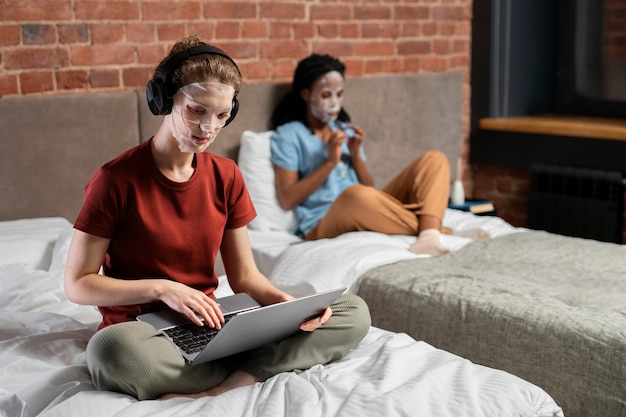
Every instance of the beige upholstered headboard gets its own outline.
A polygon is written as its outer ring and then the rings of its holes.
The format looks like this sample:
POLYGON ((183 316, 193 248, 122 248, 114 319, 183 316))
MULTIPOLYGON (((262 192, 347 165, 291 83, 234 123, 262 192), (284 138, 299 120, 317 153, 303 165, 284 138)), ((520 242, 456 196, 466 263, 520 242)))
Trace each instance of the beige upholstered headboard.
MULTIPOLYGON (((148 111, 143 90, 111 93, 96 93, 0 98, 0 220, 48 216, 63 216, 73 221, 80 208, 85 184, 98 167, 123 151, 150 137, 156 132, 161 120, 148 111)), ((365 150, 370 168, 376 179, 376 185, 382 187, 401 167, 427 149, 440 149, 448 155, 453 172, 460 153, 462 140, 461 127, 462 102, 461 75, 457 73, 405 75, 352 79, 347 79, 345 106, 354 121, 366 130, 365 150)), ((287 90, 286 84, 245 85, 239 96, 240 110, 233 123, 222 131, 210 151, 236 159, 241 133, 245 130, 263 131, 268 129, 268 121, 274 106, 287 90)))

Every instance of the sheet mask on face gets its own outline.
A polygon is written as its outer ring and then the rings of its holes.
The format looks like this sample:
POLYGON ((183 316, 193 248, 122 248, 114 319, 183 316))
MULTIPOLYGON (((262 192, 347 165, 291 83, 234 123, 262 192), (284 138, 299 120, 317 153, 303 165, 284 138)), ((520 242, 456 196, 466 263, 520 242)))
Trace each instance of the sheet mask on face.
POLYGON ((174 96, 174 103, 171 113, 166 117, 174 136, 178 143, 180 151, 189 153, 202 152, 214 141, 229 117, 232 109, 233 98, 235 93, 234 87, 217 82, 203 82, 189 84, 180 88, 174 96))
POLYGON ((342 75, 336 71, 331 71, 323 76, 314 83, 310 91, 309 102, 311 114, 324 123, 328 123, 336 119, 341 109, 343 102, 344 81, 342 75))

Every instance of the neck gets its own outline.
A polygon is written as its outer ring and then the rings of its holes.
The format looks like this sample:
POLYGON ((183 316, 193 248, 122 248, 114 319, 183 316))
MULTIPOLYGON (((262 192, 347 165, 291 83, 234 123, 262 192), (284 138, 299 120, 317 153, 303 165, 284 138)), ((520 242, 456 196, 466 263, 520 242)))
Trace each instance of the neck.
POLYGON ((157 133, 152 140, 151 146, 153 157, 157 166, 162 173, 169 179, 176 182, 184 182, 190 179, 195 170, 195 154, 191 153, 181 152, 178 147, 178 143, 168 130, 161 128, 157 133))

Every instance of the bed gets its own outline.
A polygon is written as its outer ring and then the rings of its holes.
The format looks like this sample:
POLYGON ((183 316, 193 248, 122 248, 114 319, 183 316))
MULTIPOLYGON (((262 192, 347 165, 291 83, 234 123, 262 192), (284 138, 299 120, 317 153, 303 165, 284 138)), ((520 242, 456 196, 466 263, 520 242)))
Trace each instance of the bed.
POLYGON ((340 283, 367 300, 374 326, 407 334, 478 363, 513 373, 541 386, 557 399, 568 416, 626 415, 626 253, 626 246, 513 227, 496 216, 480 216, 456 210, 446 209, 443 224, 457 232, 479 229, 489 232, 490 238, 475 241, 458 235, 443 235, 443 242, 453 251, 441 257, 416 256, 407 250, 415 238, 408 236, 390 236, 369 232, 353 232, 331 239, 305 242, 293 237, 293 215, 277 206, 273 188, 273 172, 269 163, 269 139, 271 132, 246 132, 242 135, 239 162, 259 214, 251 226, 250 234, 257 263, 277 286, 298 295, 329 289, 340 283))
MULTIPOLYGON (((265 382, 232 391, 216 398, 139 402, 125 395, 95 391, 85 364, 85 348, 100 319, 96 309, 70 303, 62 292, 62 273, 72 229, 70 225, 80 206, 84 184, 99 165, 151 135, 159 121, 148 114, 141 91, 0 99, 0 132, 11 132, 11 141, 5 135, 0 160, 0 195, 4 195, 0 213, 0 415, 13 417, 86 415, 95 416, 185 416, 212 412, 230 416, 277 416, 410 415, 441 416, 564 416, 561 405, 541 386, 502 370, 478 364, 404 332, 373 326, 364 340, 341 360, 326 366, 319 365, 300 373, 283 373, 265 382)), ((322 269, 307 272, 305 265, 289 260, 293 253, 315 253, 315 249, 288 232, 293 225, 292 214, 273 207, 268 211, 263 208, 263 198, 272 203, 272 196, 253 181, 273 181, 250 163, 270 164, 265 156, 268 132, 261 129, 270 104, 284 86, 253 86, 243 90, 240 99, 241 110, 232 127, 212 151, 237 158, 243 171, 251 169, 259 175, 244 174, 260 214, 249 229, 254 255, 262 270, 278 284, 300 295, 334 282, 322 269)), ((460 77, 445 74, 422 77, 392 77, 368 82, 375 87, 361 90, 356 100, 366 100, 362 95, 375 94, 383 108, 406 108, 408 99, 435 93, 452 96, 452 102, 432 100, 424 109, 422 133, 427 143, 445 137, 458 142, 460 119, 460 77), (388 91, 401 91, 397 96, 388 91)), ((411 238, 366 233, 317 242, 319 256, 328 251, 321 246, 337 247, 358 244, 362 254, 344 265, 341 282, 357 293, 365 275, 383 266, 415 260, 405 249, 411 238)), ((459 212, 447 211, 446 223, 457 228, 480 226, 498 236, 522 232, 495 217, 482 219, 459 212)), ((370 158, 380 179, 389 174, 388 158, 373 154, 370 158)), ((447 243, 456 251, 470 245, 466 238, 447 236, 447 243)), ((410 121, 400 117, 395 123, 399 133, 416 130, 410 121)), ((218 295, 231 293, 222 275, 218 295)), ((419 150, 409 143, 398 143, 398 151, 406 154, 402 147, 419 150)), ((450 148, 451 160, 460 150, 450 148)))
MULTIPOLYGON (((85 347, 100 320, 99 312, 93 307, 75 305, 65 298, 62 288, 62 271, 72 232, 71 222, 61 217, 24 219, 0 222, 1 263, 0 268, 0 382, 0 410, 2 415, 14 417, 83 415, 98 416, 138 416, 145 415, 174 416, 195 415, 210 410, 228 416, 275 416, 410 415, 416 410, 427 416, 563 416, 560 408, 544 390, 506 372, 478 365, 402 333, 392 332, 373 327, 363 341, 343 359, 327 366, 316 366, 304 372, 281 374, 265 382, 233 391, 218 397, 198 400, 138 401, 126 395, 95 391, 85 364, 85 347)), ((231 293, 225 281, 218 291, 221 296, 231 293)))

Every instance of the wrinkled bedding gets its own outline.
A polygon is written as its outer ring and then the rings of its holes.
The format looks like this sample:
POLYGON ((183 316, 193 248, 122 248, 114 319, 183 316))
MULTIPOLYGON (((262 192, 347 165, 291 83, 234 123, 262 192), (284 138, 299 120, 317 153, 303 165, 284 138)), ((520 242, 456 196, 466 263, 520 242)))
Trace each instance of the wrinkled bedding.
POLYGON ((541 386, 557 400, 568 416, 624 416, 626 410, 626 246, 569 237, 538 231, 527 231, 475 242, 443 257, 406 261, 373 269, 362 275, 357 292, 369 303, 374 325, 394 331, 406 332, 414 337, 479 363, 506 370, 541 386))
MULTIPOLYGON (((58 238, 43 246, 50 259, 48 269, 42 269, 41 257, 34 256, 36 265, 24 262, 0 264, 0 415, 9 417, 54 416, 184 416, 210 413, 225 416, 342 416, 365 415, 408 416, 418 414, 427 416, 563 416, 561 409, 543 389, 509 373, 479 365, 401 333, 396 333, 372 327, 365 339, 343 359, 326 366, 319 365, 300 373, 286 373, 278 375, 265 382, 238 389, 218 397, 195 400, 178 398, 166 401, 139 401, 118 393, 95 391, 85 364, 85 348, 99 321, 99 314, 94 307, 76 305, 65 299, 62 288, 62 266, 72 228, 62 223, 56 224, 58 238)), ((226 284, 220 291, 222 295, 230 292, 226 284)))

